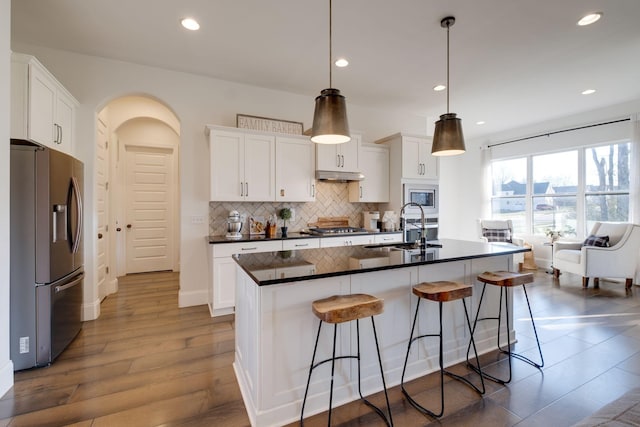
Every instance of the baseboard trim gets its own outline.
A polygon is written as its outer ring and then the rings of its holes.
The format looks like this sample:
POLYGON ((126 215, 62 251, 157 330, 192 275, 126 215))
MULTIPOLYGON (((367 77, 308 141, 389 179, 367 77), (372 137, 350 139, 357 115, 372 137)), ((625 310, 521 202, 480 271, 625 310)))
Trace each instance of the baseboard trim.
POLYGON ((98 318, 100 314, 100 300, 96 298, 92 303, 88 304, 83 304, 82 309, 82 321, 94 320, 98 318))
POLYGON ((193 306, 202 305, 208 304, 208 290, 202 290, 185 292, 181 290, 179 292, 179 307, 181 308, 193 306))
POLYGON ((4 396, 13 386, 14 380, 14 367, 12 361, 8 360, 0 369, 0 398, 4 396))

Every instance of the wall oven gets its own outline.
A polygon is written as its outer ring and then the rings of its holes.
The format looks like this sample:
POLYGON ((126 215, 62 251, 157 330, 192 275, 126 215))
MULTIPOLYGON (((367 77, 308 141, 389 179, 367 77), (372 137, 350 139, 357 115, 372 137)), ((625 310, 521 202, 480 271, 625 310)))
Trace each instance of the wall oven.
MULTIPOLYGON (((410 203, 414 203, 421 206, 425 215, 437 215, 439 207, 439 188, 437 184, 404 184, 404 195, 403 204, 410 203)), ((415 206, 407 206, 404 211, 407 217, 419 217, 421 213, 419 208, 415 206)))
POLYGON ((424 231, 421 228, 421 218, 417 218, 404 218, 402 222, 403 237, 405 242, 413 243, 420 240, 422 233, 424 232, 427 241, 438 240, 438 217, 425 217, 425 227, 424 231))

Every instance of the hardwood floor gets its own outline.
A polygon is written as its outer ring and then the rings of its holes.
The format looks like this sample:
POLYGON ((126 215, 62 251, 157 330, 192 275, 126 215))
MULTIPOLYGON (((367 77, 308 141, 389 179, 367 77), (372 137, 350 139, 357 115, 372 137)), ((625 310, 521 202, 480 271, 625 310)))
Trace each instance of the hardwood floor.
MULTIPOLYGON (((155 273, 128 276, 121 279, 119 292, 102 302, 100 319, 84 323, 82 332, 65 352, 49 367, 15 373, 15 387, 0 399, 0 426, 248 426, 249 422, 232 368, 234 336, 232 316, 212 319, 206 306, 177 309, 178 275, 173 273, 155 273)), ((536 273, 536 282, 528 287, 545 359, 545 368, 540 371, 520 361, 513 361, 514 379, 507 387, 487 381, 488 392, 481 398, 461 383, 448 380, 445 387, 445 415, 440 421, 423 416, 407 403, 397 386, 389 390, 395 426, 445 425, 450 426, 570 426, 640 383, 640 288, 636 287, 627 296, 623 284, 601 281, 600 289, 582 289, 580 277, 564 274, 557 280, 541 271, 536 273)), ((335 426, 383 425, 380 419, 359 401, 334 409, 335 426)), ((532 357, 536 356, 532 330, 528 324, 522 291, 515 290, 515 319, 518 336, 517 350, 532 357)), ((408 385, 426 405, 438 404, 439 376, 432 374, 408 385)), ((506 360, 492 352, 482 357, 483 367, 495 373, 505 371, 506 360)), ((325 413, 305 420, 305 426, 326 425, 325 413)), ((371 400, 382 405, 384 396, 377 394, 371 400)), ((459 373, 469 373, 463 365, 452 368, 459 373)))

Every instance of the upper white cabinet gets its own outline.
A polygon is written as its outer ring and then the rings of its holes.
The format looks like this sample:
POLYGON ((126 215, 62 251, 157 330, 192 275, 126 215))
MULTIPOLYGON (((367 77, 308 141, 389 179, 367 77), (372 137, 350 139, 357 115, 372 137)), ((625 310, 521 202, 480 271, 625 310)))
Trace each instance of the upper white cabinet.
POLYGON ((210 152, 210 201, 248 201, 271 202, 277 201, 302 202, 315 201, 315 148, 308 136, 287 135, 218 126, 206 126, 205 133, 209 136, 210 152))
POLYGON ((276 201, 294 201, 298 202, 309 201, 315 201, 315 144, 311 142, 309 137, 281 136, 276 136, 276 201))
POLYGON ((210 147, 210 201, 275 201, 275 136, 209 127, 208 126, 210 147))
POLYGON ((364 180, 351 182, 349 184, 349 201, 354 202, 389 203, 389 150, 387 146, 362 144, 360 150, 360 170, 364 175, 364 180))
POLYGON ((359 155, 361 140, 361 135, 357 134, 351 134, 351 141, 341 144, 316 144, 316 169, 326 171, 355 172, 360 172, 359 165, 359 155))
POLYGON ((46 69, 36 58, 28 55, 13 53, 11 67, 11 138, 30 140, 49 147, 68 153, 72 153, 75 123, 75 113, 78 103, 75 99, 46 69))
POLYGON ((379 144, 384 143, 390 147, 392 167, 394 162, 399 162, 399 171, 402 179, 423 179, 436 180, 440 177, 438 169, 439 165, 438 158, 431 155, 431 140, 426 137, 403 134, 399 133, 375 142, 379 144))

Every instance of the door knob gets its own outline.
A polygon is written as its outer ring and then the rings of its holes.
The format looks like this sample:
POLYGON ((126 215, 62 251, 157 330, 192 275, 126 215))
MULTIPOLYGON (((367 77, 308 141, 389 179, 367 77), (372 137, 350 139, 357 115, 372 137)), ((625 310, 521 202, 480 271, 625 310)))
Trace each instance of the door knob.
POLYGON ((119 227, 117 227, 116 230, 118 232, 120 232, 122 229, 119 227))
POLYGON ((131 229, 132 227, 132 225, 130 224, 128 224, 126 225, 127 229, 131 229))
POLYGON ((102 239, 103 236, 102 233, 98 233, 98 239, 102 239))

